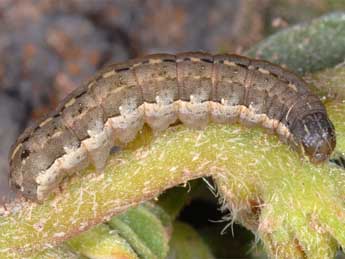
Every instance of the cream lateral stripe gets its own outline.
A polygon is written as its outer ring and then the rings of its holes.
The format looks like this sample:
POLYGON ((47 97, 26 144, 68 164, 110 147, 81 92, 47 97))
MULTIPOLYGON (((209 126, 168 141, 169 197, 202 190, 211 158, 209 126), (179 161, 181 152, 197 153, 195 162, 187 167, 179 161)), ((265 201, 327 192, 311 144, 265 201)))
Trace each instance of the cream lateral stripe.
MULTIPOLYGON (((227 106, 236 109, 240 108, 240 116, 243 115, 242 119, 246 119, 246 115, 250 117, 253 116, 261 119, 260 121, 265 123, 269 125, 276 125, 276 127, 271 129, 275 131, 279 130, 280 135, 286 139, 286 140, 290 139, 291 133, 287 127, 283 124, 277 120, 271 119, 265 114, 256 114, 254 110, 242 105, 236 106, 227 106)), ((49 185, 45 185, 43 181, 41 180, 43 175, 50 170, 52 166, 57 166, 53 164, 46 170, 37 176, 35 180, 38 184, 44 190, 50 190, 49 185)), ((76 152, 82 149, 86 151, 88 155, 88 157, 92 160, 88 150, 85 145, 85 143, 92 139, 96 137, 91 137, 82 141, 80 146, 76 152)), ((211 108, 220 103, 212 101, 207 101, 207 106, 209 111, 208 114, 211 114, 210 118, 212 118, 213 110, 211 108)), ((181 101, 179 100, 172 103, 175 107, 179 107, 181 104, 181 102, 189 104, 191 102, 181 101)), ((71 155, 68 153, 56 159, 55 161, 59 161, 71 155)), ((104 124, 108 124, 110 120, 117 118, 118 116, 109 118, 104 124)), ((227 107, 226 102, 222 98, 222 104, 223 108, 227 107)), ((136 109, 144 109, 145 103, 141 105, 136 109)), ((55 181, 50 185, 55 187, 55 181)), ((44 176, 45 179, 51 179, 47 176, 44 176)), ((59 166, 63 169, 63 164, 59 166)), ((197 105, 200 103, 196 104, 197 105)), ((145 118, 145 113, 144 116, 145 118)))

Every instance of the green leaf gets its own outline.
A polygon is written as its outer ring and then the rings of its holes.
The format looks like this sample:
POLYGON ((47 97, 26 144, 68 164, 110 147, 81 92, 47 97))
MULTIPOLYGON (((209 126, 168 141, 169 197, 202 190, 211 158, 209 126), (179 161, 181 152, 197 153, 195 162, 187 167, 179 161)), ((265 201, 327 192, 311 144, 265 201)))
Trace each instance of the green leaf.
POLYGON ((137 255, 128 244, 126 240, 121 237, 116 231, 111 230, 108 226, 102 224, 97 226, 92 229, 81 234, 71 239, 67 242, 70 247, 74 250, 83 255, 89 258, 97 259, 110 258, 136 259, 139 258, 137 255))
POLYGON ((174 229, 172 238, 170 242, 170 250, 167 259, 192 259, 196 258, 201 259, 211 259, 215 258, 209 249, 199 235, 193 228, 186 224, 177 221, 174 225, 174 229))
POLYGON ((72 250, 65 245, 63 245, 61 246, 47 249, 32 257, 30 258, 37 259, 53 259, 51 258, 58 259, 86 259, 86 257, 84 257, 71 251, 72 250))
POLYGON ((120 235, 126 239, 140 257, 149 259, 160 258, 165 258, 168 251, 169 231, 168 233, 160 220, 145 207, 140 206, 136 208, 130 209, 125 213, 111 219, 108 223, 110 227, 117 230, 120 235))
POLYGON ((334 13, 332 14, 323 16, 314 20, 308 24, 298 25, 288 28, 267 38, 252 48, 248 50, 245 54, 252 57, 268 60, 272 62, 285 65, 292 70, 301 74, 320 70, 326 68, 332 67, 337 64, 344 61, 345 55, 345 13, 334 13))

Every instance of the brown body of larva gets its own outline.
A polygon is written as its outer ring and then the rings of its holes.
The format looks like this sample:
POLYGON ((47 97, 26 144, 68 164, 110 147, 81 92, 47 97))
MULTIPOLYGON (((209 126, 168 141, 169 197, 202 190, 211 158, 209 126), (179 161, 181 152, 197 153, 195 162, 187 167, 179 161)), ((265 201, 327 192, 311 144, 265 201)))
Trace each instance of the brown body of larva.
POLYGON ((112 146, 131 141, 146 122, 155 131, 163 130, 178 120, 189 127, 202 128, 209 122, 224 123, 242 122, 246 125, 258 125, 278 134, 282 140, 298 150, 304 150, 313 162, 321 162, 327 159, 335 146, 335 133, 322 102, 309 91, 304 81, 289 71, 265 61, 255 60, 236 55, 214 55, 198 52, 189 52, 175 55, 165 54, 157 54, 106 67, 86 84, 69 95, 55 111, 36 125, 24 131, 13 147, 10 156, 10 181, 24 196, 34 200, 43 200, 61 181, 63 177, 92 163, 99 172, 103 169, 112 146))

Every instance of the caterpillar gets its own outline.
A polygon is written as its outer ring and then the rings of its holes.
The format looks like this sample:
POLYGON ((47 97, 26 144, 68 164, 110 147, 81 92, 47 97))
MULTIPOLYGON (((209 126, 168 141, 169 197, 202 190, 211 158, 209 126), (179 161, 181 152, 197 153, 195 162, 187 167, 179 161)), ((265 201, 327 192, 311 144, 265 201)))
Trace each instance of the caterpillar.
POLYGON ((295 150, 304 152, 313 163, 319 163, 328 159, 336 144, 335 130, 320 99, 312 93, 301 78, 277 65, 261 60, 251 59, 243 56, 228 54, 213 55, 201 52, 187 52, 174 55, 170 54, 154 54, 107 66, 81 87, 72 92, 55 110, 36 124, 28 128, 21 134, 12 148, 9 157, 11 185, 25 197, 35 201, 44 200, 59 184, 64 177, 91 164, 99 171, 103 169, 111 149, 115 145, 124 145, 134 139, 138 131, 142 128, 144 123, 148 124, 154 132, 162 131, 174 123, 181 122, 188 127, 203 128, 210 122, 219 123, 241 123, 247 126, 257 125, 279 136, 282 141, 290 145, 295 150))

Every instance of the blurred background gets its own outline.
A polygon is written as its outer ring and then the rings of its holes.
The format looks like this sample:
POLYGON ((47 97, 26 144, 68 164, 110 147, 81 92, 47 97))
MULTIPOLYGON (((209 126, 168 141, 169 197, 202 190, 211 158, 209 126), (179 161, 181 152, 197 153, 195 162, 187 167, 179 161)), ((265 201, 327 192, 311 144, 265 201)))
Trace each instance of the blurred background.
MULTIPOLYGON (((28 125, 56 106, 61 99, 85 81, 104 65, 142 55, 157 52, 174 52, 197 50, 215 53, 224 52, 241 53, 271 34, 292 25, 309 21, 314 18, 333 11, 345 10, 345 1, 331 0, 196 0, 57 0, 0 0, 0 188, 1 202, 11 196, 8 185, 8 151, 18 135, 28 125)), ((194 204, 193 211, 203 216, 200 222, 194 220, 193 225, 210 237, 208 226, 201 229, 202 219, 218 219, 223 216, 218 214, 216 202, 208 203, 209 197, 205 197, 194 204), (214 212, 210 214, 205 212, 205 207, 214 212)), ((246 253, 250 247, 239 245, 255 238, 235 225, 236 238, 233 242, 234 247, 238 246, 237 255, 246 253)), ((217 235, 211 238, 215 246, 224 247, 218 234, 225 225, 218 225, 217 235)), ((188 208, 181 214, 181 218, 191 219, 188 208)))

